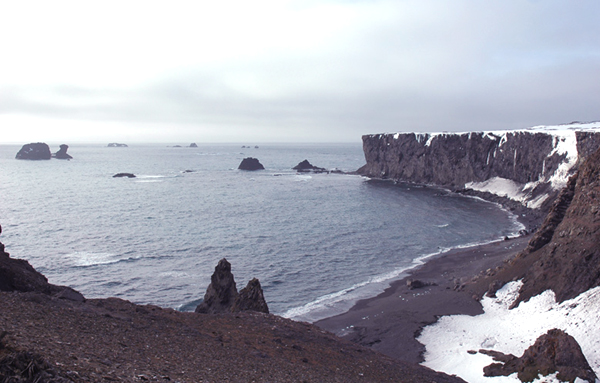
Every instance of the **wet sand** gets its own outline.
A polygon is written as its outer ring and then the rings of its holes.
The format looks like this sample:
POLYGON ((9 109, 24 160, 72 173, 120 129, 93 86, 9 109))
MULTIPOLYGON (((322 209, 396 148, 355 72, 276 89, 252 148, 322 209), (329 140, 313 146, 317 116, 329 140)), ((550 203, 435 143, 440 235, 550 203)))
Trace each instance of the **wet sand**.
POLYGON ((423 265, 411 271, 406 278, 393 282, 388 289, 376 297, 360 301, 346 313, 318 321, 316 325, 346 339, 372 348, 396 359, 414 363, 419 363, 423 361, 424 346, 415 339, 423 327, 436 321, 440 316, 461 314, 474 315, 483 313, 479 300, 485 292, 485 288, 465 284, 481 273, 500 264, 525 248, 531 236, 517 238, 464 249, 456 249, 433 258, 423 265), (421 281, 426 286, 415 288, 408 287, 408 280, 421 281))

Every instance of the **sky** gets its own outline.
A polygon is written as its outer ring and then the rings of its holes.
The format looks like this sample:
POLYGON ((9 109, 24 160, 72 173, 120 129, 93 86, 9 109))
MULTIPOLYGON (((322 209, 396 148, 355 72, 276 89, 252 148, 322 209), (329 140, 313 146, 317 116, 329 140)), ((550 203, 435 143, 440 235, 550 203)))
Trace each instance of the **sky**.
POLYGON ((344 0, 167 1, 56 1, 0 0, 0 143, 149 142, 248 142, 360 142, 362 134, 397 132, 482 131, 600 120, 600 3, 596 0, 344 0))

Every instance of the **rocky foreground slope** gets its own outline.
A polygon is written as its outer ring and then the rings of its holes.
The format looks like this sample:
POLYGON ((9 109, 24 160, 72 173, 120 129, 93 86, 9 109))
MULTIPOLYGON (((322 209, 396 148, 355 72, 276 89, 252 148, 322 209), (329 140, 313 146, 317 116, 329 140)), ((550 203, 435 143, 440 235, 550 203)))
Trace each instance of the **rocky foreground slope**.
POLYGON ((458 378, 439 373, 424 367, 395 361, 364 347, 344 341, 310 324, 296 322, 273 315, 250 311, 222 314, 203 314, 177 311, 148 305, 138 305, 116 298, 86 300, 73 290, 51 285, 25 261, 11 258, 1 245, 0 251, 0 382, 145 382, 336 382, 462 382, 458 378))

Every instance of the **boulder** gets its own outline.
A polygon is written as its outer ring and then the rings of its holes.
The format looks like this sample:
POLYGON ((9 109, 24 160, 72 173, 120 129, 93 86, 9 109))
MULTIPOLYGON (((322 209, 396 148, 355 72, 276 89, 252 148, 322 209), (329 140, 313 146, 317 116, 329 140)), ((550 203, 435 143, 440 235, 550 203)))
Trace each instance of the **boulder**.
POLYGON ((37 142, 39 143, 35 143, 25 144, 16 155, 16 159, 35 160, 50 160, 52 156, 49 146, 45 143, 37 142))
POLYGON ((195 143, 192 143, 188 146, 191 148, 196 148, 199 146, 195 143))
POLYGON ((328 171, 324 168, 317 167, 313 165, 307 160, 305 158, 305 160, 301 162, 293 168, 293 170, 297 170, 299 172, 316 172, 320 173, 322 172, 326 172, 328 171))
POLYGON ((128 147, 128 145, 127 144, 119 143, 110 143, 109 142, 108 147, 128 147))
POLYGON ((224 258, 219 261, 211 278, 211 282, 208 287, 204 297, 204 301, 196 308, 195 312, 210 314, 231 312, 231 309, 238 295, 236 285, 233 274, 231 272, 231 264, 224 258))
POLYGON ((270 313, 266 302, 264 298, 263 291, 258 278, 254 278, 248 282, 247 286, 240 291, 232 308, 231 312, 248 311, 253 311, 267 313, 270 313))
POLYGON ((128 178, 134 178, 136 177, 135 174, 129 173, 118 173, 114 175, 113 174, 113 178, 127 177, 128 178))
POLYGON ((264 166, 260 163, 258 159, 250 157, 243 159, 238 168, 238 169, 243 170, 247 170, 251 171, 258 170, 263 170, 264 166))
POLYGON ((480 352, 491 356, 497 361, 502 362, 492 364, 484 368, 484 376, 490 377, 499 376, 509 376, 517 371, 518 377, 522 382, 531 382, 540 375, 545 376, 558 372, 557 380, 573 382, 578 378, 591 382, 596 382, 596 375, 585 358, 577 341, 571 336, 559 329, 553 329, 538 338, 534 344, 526 350, 521 358, 492 351, 480 350, 480 352))
POLYGON ((72 159, 73 157, 68 154, 67 153, 68 145, 64 144, 63 143, 60 147, 59 151, 58 151, 51 156, 58 159, 72 159))

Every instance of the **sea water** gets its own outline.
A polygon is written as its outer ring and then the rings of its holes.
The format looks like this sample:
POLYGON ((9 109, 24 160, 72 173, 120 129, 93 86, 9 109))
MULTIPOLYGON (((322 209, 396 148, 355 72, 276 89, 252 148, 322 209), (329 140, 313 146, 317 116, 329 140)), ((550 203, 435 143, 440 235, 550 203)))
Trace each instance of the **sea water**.
POLYGON ((356 175, 297 173, 291 168, 306 158, 315 166, 353 172, 365 163, 361 145, 357 144, 257 145, 201 145, 197 148, 133 144, 126 148, 114 148, 103 145, 71 145, 68 152, 75 158, 71 160, 27 161, 14 159, 20 145, 0 145, 0 223, 3 228, 1 240, 13 257, 26 259, 54 284, 71 286, 89 298, 113 296, 136 302, 191 311, 201 301, 215 266, 222 257, 230 262, 239 290, 254 276, 260 280, 271 312, 300 320, 313 321, 345 311, 357 300, 378 294, 393 280, 428 256, 447 249, 498 240, 522 228, 509 213, 491 203, 450 193, 440 189, 370 180, 356 175), (256 157, 267 169, 251 172, 236 169, 244 157, 256 157), (135 173, 137 178, 112 178, 118 172, 135 173))

